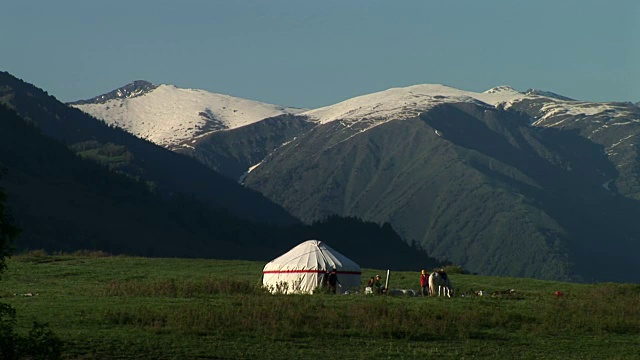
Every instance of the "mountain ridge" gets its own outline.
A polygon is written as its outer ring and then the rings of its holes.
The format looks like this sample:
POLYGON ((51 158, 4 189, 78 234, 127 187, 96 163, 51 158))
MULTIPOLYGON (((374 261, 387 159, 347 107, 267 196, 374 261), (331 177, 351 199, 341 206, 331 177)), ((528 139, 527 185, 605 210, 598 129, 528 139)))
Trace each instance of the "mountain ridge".
POLYGON ((132 82, 105 94, 94 97, 86 100, 78 100, 67 104, 70 105, 82 105, 94 103, 105 103, 110 100, 130 98, 141 96, 149 92, 158 87, 158 86, 144 80, 136 80, 132 82))

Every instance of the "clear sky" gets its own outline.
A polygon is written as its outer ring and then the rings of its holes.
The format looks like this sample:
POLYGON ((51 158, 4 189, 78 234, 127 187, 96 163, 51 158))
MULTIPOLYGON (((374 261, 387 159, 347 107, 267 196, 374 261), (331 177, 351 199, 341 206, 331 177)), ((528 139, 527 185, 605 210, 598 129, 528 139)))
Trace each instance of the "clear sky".
POLYGON ((582 100, 601 101, 640 101, 640 1, 636 0, 379 0, 246 0, 152 0, 66 1, 0 0, 0 68, 45 90, 65 102, 93 97, 139 79, 226 94, 282 105, 312 108, 328 105, 355 96, 396 87, 425 83, 437 83, 472 91, 482 91, 498 85, 510 85, 520 92, 534 87, 582 100))

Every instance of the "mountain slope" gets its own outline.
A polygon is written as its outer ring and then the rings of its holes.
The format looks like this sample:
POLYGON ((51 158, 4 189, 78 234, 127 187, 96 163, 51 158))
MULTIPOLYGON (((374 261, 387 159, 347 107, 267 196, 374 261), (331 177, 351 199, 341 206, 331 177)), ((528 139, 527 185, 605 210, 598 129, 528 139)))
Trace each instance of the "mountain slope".
POLYGON ((122 171, 135 178, 152 185, 166 195, 179 194, 196 198, 215 208, 225 209, 236 215, 256 221, 281 224, 290 224, 298 222, 295 218, 257 192, 245 188, 204 166, 191 158, 180 155, 138 138, 122 130, 110 126, 60 102, 34 86, 26 83, 5 72, 0 72, 0 102, 16 110, 19 115, 35 124, 46 135, 70 145, 92 141, 96 141, 102 146, 113 144, 124 147, 129 154, 130 159, 122 171))
POLYGON ((607 103, 573 102, 558 101, 552 100, 542 101, 538 98, 520 100, 512 104, 513 109, 527 114, 532 118, 532 125, 542 131, 553 130, 574 132, 585 139, 596 144, 600 145, 608 160, 615 168, 615 172, 610 172, 602 180, 602 186, 614 194, 618 194, 636 200, 640 200, 640 154, 638 150, 640 143, 640 108, 631 104, 611 102, 607 103))
POLYGON ((212 132, 191 142, 191 149, 177 149, 174 151, 192 156, 201 162, 232 179, 240 179, 272 152, 299 136, 317 125, 304 117, 288 115, 281 115, 276 117, 269 118, 229 131, 212 132))

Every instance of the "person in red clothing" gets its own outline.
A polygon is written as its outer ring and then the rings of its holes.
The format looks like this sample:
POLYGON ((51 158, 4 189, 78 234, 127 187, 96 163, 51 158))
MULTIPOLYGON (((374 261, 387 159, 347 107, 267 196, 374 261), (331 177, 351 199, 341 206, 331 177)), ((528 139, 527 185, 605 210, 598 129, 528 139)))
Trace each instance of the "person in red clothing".
POLYGON ((421 288, 420 292, 421 296, 428 296, 429 294, 429 284, 428 282, 429 276, 424 269, 422 271, 421 269, 420 284, 420 288, 421 288))

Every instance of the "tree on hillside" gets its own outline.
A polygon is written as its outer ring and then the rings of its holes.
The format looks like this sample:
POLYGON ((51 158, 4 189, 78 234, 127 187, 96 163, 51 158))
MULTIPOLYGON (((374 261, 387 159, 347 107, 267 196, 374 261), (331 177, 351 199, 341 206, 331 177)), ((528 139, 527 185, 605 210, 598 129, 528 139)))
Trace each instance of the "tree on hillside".
MULTIPOLYGON (((20 230, 14 224, 13 219, 8 210, 6 204, 6 195, 3 189, 0 187, 0 272, 4 271, 6 268, 5 260, 11 253, 13 246, 13 241, 19 234, 20 230)), ((2 175, 0 172, 0 179, 2 175)))
MULTIPOLYGON (((34 322, 32 327, 27 336, 22 336, 16 333, 15 330, 17 323, 15 309, 8 304, 0 303, 0 359, 6 360, 21 359, 60 359, 62 352, 62 343, 60 339, 54 335, 47 325, 34 322)), ((13 241, 19 235, 20 230, 15 224, 6 204, 6 194, 0 186, 0 273, 6 269, 6 258, 10 255, 13 248, 13 241)))

